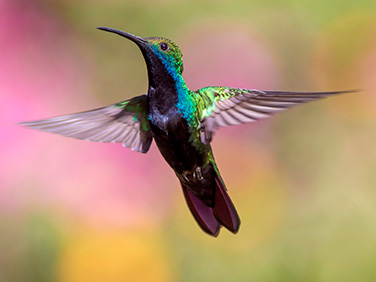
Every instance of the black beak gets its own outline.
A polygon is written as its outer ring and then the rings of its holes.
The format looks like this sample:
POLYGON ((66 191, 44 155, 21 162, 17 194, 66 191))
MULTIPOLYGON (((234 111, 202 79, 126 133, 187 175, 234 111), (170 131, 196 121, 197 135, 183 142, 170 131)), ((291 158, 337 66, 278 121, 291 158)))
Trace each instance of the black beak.
POLYGON ((139 46, 141 46, 146 45, 144 44, 148 42, 143 39, 143 38, 136 36, 130 33, 129 33, 119 30, 107 27, 97 27, 97 29, 105 31, 114 33, 126 38, 134 42, 139 46))

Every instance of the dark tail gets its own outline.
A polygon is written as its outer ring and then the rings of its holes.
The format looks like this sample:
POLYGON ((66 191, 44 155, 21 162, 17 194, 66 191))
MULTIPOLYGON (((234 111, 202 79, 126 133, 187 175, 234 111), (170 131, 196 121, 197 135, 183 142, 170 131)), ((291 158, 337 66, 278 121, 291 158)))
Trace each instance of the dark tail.
POLYGON ((213 167, 209 174, 203 177, 212 177, 210 182, 213 190, 213 200, 208 203, 207 199, 202 199, 195 193, 193 191, 197 191, 197 187, 193 188, 188 184, 181 182, 184 195, 189 208, 200 227, 207 233, 217 238, 222 225, 232 232, 237 234, 240 224, 240 219, 236 210, 228 194, 227 194, 225 186, 221 178, 217 173, 213 167))

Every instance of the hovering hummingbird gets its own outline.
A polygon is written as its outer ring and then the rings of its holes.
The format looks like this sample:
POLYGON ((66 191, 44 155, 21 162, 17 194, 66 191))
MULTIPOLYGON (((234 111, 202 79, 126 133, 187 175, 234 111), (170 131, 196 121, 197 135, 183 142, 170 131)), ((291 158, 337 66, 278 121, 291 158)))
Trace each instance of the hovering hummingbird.
POLYGON ((149 86, 147 95, 138 96, 106 107, 78 113, 22 123, 30 128, 96 142, 106 142, 123 143, 123 146, 142 153, 147 153, 154 138, 163 157, 171 167, 180 181, 187 204, 196 221, 205 232, 213 236, 218 236, 221 226, 237 234, 240 224, 240 218, 229 196, 216 164, 210 143, 216 128, 256 121, 299 104, 337 94, 352 92, 353 91, 321 92, 297 92, 263 91, 251 89, 239 89, 227 87, 206 87, 193 91, 188 88, 182 76, 183 68, 182 54, 178 46, 168 39, 160 37, 140 37, 119 30, 106 27, 97 27, 101 30, 114 33, 133 41, 140 49, 147 65, 149 86))

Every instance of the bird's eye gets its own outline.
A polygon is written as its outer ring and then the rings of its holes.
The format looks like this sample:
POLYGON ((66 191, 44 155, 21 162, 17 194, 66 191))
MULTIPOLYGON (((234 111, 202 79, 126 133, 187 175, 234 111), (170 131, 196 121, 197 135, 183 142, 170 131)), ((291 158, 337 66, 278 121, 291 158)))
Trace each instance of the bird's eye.
POLYGON ((158 46, 160 46, 160 50, 164 52, 168 50, 169 49, 169 45, 167 43, 163 42, 158 46))

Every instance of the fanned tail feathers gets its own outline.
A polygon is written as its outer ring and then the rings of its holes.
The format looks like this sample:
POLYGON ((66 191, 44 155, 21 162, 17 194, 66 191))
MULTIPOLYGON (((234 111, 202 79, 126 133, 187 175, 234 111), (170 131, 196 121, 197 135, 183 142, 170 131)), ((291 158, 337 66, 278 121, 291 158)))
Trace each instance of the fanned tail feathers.
POLYGON ((217 238, 222 225, 235 234, 238 232, 240 225, 240 218, 228 194, 227 194, 225 186, 220 176, 213 169, 214 177, 212 182, 214 193, 213 195, 214 199, 212 207, 199 198, 200 197, 195 194, 190 186, 182 182, 183 193, 190 210, 200 227, 207 233, 217 238))

